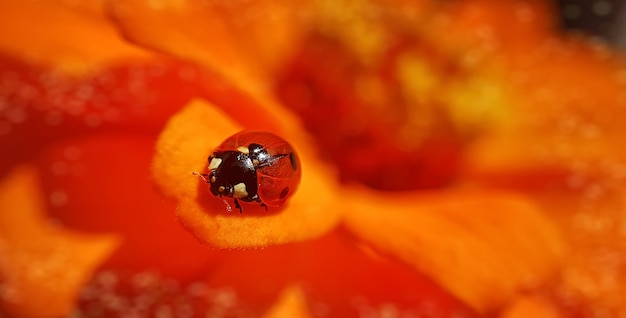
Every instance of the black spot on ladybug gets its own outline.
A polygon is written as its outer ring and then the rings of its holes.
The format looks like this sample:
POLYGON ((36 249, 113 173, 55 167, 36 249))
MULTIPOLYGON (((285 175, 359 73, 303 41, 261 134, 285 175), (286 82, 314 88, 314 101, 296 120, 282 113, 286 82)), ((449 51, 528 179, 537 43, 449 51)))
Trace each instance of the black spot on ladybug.
POLYGON ((291 152, 289 155, 290 160, 291 164, 292 167, 294 171, 298 169, 297 164, 296 156, 294 152, 291 152))
POLYGON ((281 191, 279 195, 280 199, 284 199, 288 194, 289 192, 289 188, 287 187, 285 188, 281 191))
POLYGON ((261 145, 256 143, 252 143, 248 145, 249 152, 252 153, 259 153, 263 151, 264 151, 264 147, 261 145))

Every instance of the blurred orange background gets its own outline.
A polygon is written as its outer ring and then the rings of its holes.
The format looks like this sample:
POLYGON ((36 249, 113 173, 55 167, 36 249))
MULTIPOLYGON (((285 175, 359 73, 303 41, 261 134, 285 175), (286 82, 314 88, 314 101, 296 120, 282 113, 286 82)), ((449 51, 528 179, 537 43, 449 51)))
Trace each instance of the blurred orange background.
POLYGON ((0 16, 0 317, 620 317, 626 315, 626 204, 626 155, 622 146, 626 139, 626 61, 622 52, 624 12, 618 1, 374 0, 264 0, 260 1, 142 0, 1 0, 0 16), (271 131, 286 138, 300 153, 303 175, 298 191, 287 204, 268 213, 257 205, 244 205, 243 214, 228 213, 220 200, 208 195, 206 185, 190 172, 206 170, 207 157, 226 137, 244 129, 271 131))

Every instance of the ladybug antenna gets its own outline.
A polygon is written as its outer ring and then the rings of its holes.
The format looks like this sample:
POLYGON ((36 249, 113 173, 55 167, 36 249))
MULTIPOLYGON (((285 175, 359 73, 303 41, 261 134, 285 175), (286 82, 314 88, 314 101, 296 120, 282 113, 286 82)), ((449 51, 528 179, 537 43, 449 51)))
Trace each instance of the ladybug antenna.
POLYGON ((192 175, 196 175, 200 177, 207 183, 209 183, 208 179, 206 177, 209 175, 207 174, 201 174, 195 171, 194 172, 193 170, 192 175))

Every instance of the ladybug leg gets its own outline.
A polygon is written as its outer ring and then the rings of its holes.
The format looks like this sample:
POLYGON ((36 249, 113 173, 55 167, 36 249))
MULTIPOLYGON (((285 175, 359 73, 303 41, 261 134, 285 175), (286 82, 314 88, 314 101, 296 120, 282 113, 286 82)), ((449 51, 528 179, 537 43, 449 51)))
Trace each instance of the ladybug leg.
POLYGON ((235 206, 238 210, 239 209, 241 215, 242 213, 242 208, 237 198, 234 199, 235 206))
MULTIPOLYGON (((223 198, 224 197, 220 195, 219 198, 222 200, 226 207, 226 209, 228 213, 232 212, 232 208, 228 202, 223 198)), ((236 201, 235 201, 237 205, 238 208, 238 205, 236 201)))
POLYGON ((265 209, 267 213, 268 209, 267 205, 260 200, 260 198, 257 198, 256 201, 257 202, 264 208, 265 208, 265 209))

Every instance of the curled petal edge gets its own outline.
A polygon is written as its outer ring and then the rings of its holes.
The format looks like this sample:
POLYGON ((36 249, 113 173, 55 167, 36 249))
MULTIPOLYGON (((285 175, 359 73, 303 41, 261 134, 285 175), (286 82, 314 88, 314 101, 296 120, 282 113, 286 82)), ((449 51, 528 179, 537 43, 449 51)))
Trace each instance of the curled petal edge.
POLYGON ((336 201, 337 186, 325 167, 314 159, 305 141, 292 135, 284 136, 298 151, 303 168, 301 183, 297 191, 284 206, 266 212, 262 207, 256 204, 246 204, 242 214, 232 212, 228 213, 220 199, 211 196, 205 183, 199 178, 192 175, 192 171, 205 171, 208 157, 213 149, 230 136, 244 128, 218 108, 203 100, 196 100, 191 102, 178 113, 170 119, 158 139, 152 167, 152 176, 164 194, 177 200, 178 204, 176 215, 180 222, 202 242, 216 247, 225 248, 261 247, 269 245, 300 241, 321 236, 336 226, 341 219, 341 210, 336 201))
POLYGON ((80 289, 92 275, 94 271, 115 249, 119 245, 121 238, 114 235, 89 235, 63 229, 49 221, 44 214, 44 201, 37 181, 38 177, 35 168, 25 166, 16 168, 0 182, 0 283, 3 287, 0 296, 0 311, 19 317, 59 317, 68 315, 74 307, 80 289))
POLYGON ((537 285, 559 267, 568 249, 561 234, 552 221, 527 199, 511 194, 486 191, 480 192, 451 190, 447 192, 427 194, 400 194, 393 196, 383 196, 373 192, 357 201, 350 202, 347 211, 345 224, 355 235, 384 253, 400 259, 417 270, 425 273, 466 303, 481 313, 500 308, 524 291, 537 285))

